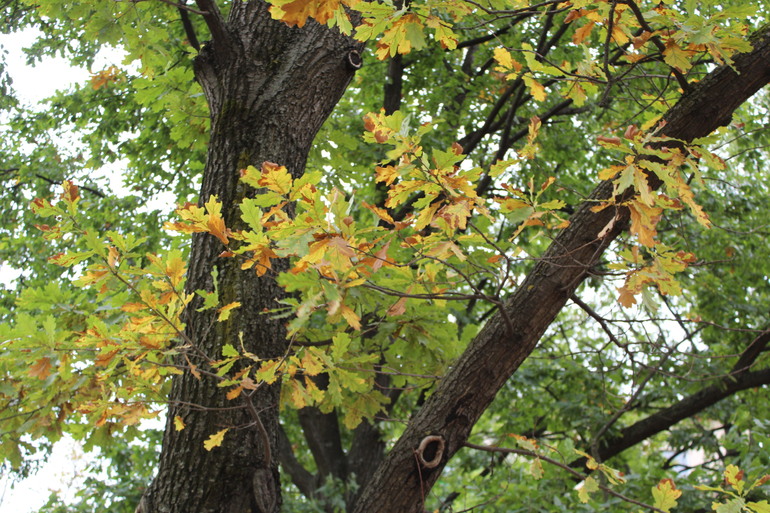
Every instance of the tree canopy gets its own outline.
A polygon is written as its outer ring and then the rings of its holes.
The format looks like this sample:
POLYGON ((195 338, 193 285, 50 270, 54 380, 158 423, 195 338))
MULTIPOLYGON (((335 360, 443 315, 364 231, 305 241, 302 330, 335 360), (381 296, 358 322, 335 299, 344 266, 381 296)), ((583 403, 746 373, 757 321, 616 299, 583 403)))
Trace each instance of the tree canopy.
POLYGON ((2 4, 1 33, 36 30, 37 41, 25 51, 31 64, 56 54, 90 70, 92 78, 33 106, 20 101, 1 60, 0 259, 21 275, 0 291, 0 457, 4 470, 22 478, 66 434, 99 451, 76 504, 53 494, 42 511, 195 512, 200 513, 498 511, 770 511, 769 323, 770 115, 770 7, 761 3, 706 0, 430 0, 112 1, 8 0, 2 4), (143 420, 166 417, 165 431, 149 429, 143 420))

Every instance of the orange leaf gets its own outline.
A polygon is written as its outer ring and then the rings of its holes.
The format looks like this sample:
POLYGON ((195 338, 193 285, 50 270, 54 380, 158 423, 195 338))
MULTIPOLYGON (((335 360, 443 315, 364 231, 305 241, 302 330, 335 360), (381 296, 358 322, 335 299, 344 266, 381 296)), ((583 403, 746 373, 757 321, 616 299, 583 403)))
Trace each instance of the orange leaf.
POLYGON ((334 17, 334 13, 340 6, 340 0, 295 0, 279 6, 273 5, 270 9, 271 15, 274 19, 278 19, 291 26, 303 27, 308 18, 312 18, 322 24, 326 24, 327 21, 334 17))
POLYGON ((649 207, 638 201, 628 203, 631 219, 631 225, 629 231, 637 235, 641 244, 647 247, 652 247, 656 244, 654 238, 657 234, 656 225, 662 213, 662 209, 658 207, 649 207))
POLYGON ((29 368, 28 373, 29 376, 40 379, 41 380, 45 380, 50 374, 51 364, 49 358, 45 357, 39 359, 29 368))
POLYGON ((68 180, 65 180, 62 184, 64 191, 60 197, 65 203, 71 204, 79 199, 79 191, 78 187, 68 180))
POLYGON ((382 220, 387 222, 390 224, 395 225, 395 222, 391 216, 386 210, 369 204, 365 202, 362 202, 362 205, 373 212, 382 220))
POLYGON ((387 316, 398 316, 404 314, 406 309, 405 306, 407 298, 406 297, 402 297, 387 310, 387 316))
POLYGON ((243 385, 239 385, 239 386, 234 388, 227 393, 225 397, 229 400, 232 400, 240 396, 243 390, 243 385))
POLYGON ((581 44, 590 34, 596 23, 590 20, 587 24, 577 29, 573 35, 573 43, 577 44, 581 44))
POLYGON ((620 294, 618 298, 618 302, 624 307, 628 308, 632 306, 637 303, 634 293, 629 290, 626 286, 617 288, 620 294))

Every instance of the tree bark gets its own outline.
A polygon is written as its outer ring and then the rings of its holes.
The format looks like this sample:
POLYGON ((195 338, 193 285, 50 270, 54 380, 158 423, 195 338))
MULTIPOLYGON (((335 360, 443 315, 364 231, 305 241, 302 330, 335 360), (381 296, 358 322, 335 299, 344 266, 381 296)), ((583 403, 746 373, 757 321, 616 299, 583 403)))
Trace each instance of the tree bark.
MULTIPOLYGON (((198 0, 213 40, 204 44, 194 63, 196 78, 201 83, 210 107, 211 134, 199 205, 215 194, 223 205, 223 215, 228 228, 237 229, 241 223, 238 202, 250 192, 239 181, 239 170, 249 165, 259 166, 266 160, 284 165, 296 178, 302 174, 314 136, 339 99, 356 70, 349 57, 362 49, 358 43, 311 21, 300 30, 272 20, 263 1, 233 2, 227 20, 220 14, 214 2, 198 0)), ((158 474, 144 495, 139 510, 145 513, 273 513, 279 510, 281 501, 277 467, 278 453, 278 405, 280 385, 263 386, 252 396, 228 401, 216 380, 203 374, 199 380, 189 372, 174 378, 158 474), (207 451, 202 443, 211 435, 223 429, 229 429, 221 446, 207 451), (183 431, 175 431, 173 418, 180 415, 187 426, 183 431)), ((193 300, 186 310, 186 335, 195 347, 179 347, 194 364, 205 370, 207 361, 221 359, 221 347, 228 343, 264 358, 280 358, 288 346, 283 323, 264 313, 276 307, 283 292, 274 279, 276 273, 286 268, 286 262, 274 261, 274 272, 259 278, 251 271, 242 271, 236 259, 217 258, 224 248, 219 240, 208 234, 194 235, 187 279, 187 292, 214 290, 214 269, 221 305, 239 301, 241 305, 226 322, 216 322, 215 311, 198 311, 200 299, 193 300)))
MULTIPOLYGON (((628 222, 627 209, 605 209, 595 214, 589 208, 612 194, 612 182, 603 182, 572 217, 570 227, 561 232, 524 281, 506 302, 502 310, 491 318, 442 381, 437 390, 417 413, 364 490, 355 507, 356 513, 414 513, 423 511, 424 500, 449 459, 463 446, 475 424, 502 386, 534 349, 540 338, 603 252, 628 222), (605 227, 611 227, 607 233, 600 237, 605 227)), ((662 135, 688 141, 707 135, 715 129, 728 123, 735 109, 770 81, 770 27, 765 27, 752 38, 753 50, 735 58, 734 68, 724 67, 717 69, 692 88, 665 116, 666 125, 662 135)))

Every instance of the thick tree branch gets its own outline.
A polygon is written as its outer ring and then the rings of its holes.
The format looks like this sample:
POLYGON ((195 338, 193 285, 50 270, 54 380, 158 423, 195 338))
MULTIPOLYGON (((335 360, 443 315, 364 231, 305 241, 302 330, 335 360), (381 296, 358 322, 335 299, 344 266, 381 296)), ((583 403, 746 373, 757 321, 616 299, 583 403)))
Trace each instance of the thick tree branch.
POLYGON ((282 468, 289 476, 293 484, 299 489, 301 493, 307 497, 312 497, 315 492, 316 486, 316 479, 314 475, 305 469, 303 465, 298 461, 291 446, 291 444, 282 426, 279 423, 277 431, 277 458, 282 468))
POLYGON ((180 16, 186 36, 191 47, 198 51, 200 50, 200 45, 196 33, 189 16, 187 9, 183 7, 184 2, 178 8, 180 16))
POLYGON ((299 420, 302 427, 305 438, 318 468, 319 478, 324 479, 330 475, 336 478, 345 479, 347 473, 345 456, 342 446, 338 421, 336 412, 323 413, 316 407, 306 407, 298 411, 299 420))
POLYGON ((217 51, 224 52, 230 45, 230 41, 224 19, 215 0, 196 0, 196 3, 202 12, 201 14, 204 19, 206 24, 210 30, 213 42, 217 51))
MULTIPOLYGON (((745 372, 733 377, 726 377, 717 384, 707 387, 660 411, 622 430, 618 436, 607 439, 602 443, 599 449, 599 455, 602 460, 606 460, 635 445, 667 429, 683 420, 691 417, 722 400, 744 390, 762 386, 770 385, 770 368, 752 372, 745 372)), ((582 465, 583 460, 577 460, 570 465, 576 467, 582 465)))
POLYGON ((748 370, 754 363, 758 357, 767 347, 770 340, 770 327, 757 336, 747 347, 743 352, 731 370, 733 374, 742 372, 748 370))
MULTIPOLYGON (((472 428, 500 389, 534 349, 542 336, 600 256, 628 222, 628 212, 621 208, 591 212, 591 206, 612 196, 613 184, 608 181, 602 183, 572 217, 570 227, 561 232, 521 285, 505 304, 504 309, 516 330, 510 331, 501 313, 495 313, 442 381, 436 391, 416 414, 367 487, 355 507, 355 512, 406 513, 421 511, 427 493, 438 478, 445 464, 466 442, 472 428), (413 453, 427 435, 442 437, 445 443, 442 461, 433 468, 418 468, 413 453)), ((724 67, 717 69, 693 86, 667 114, 661 135, 688 141, 707 135, 717 128, 728 124, 735 109, 770 81, 770 27, 766 27, 752 38, 753 50, 734 58, 734 68, 724 67)))

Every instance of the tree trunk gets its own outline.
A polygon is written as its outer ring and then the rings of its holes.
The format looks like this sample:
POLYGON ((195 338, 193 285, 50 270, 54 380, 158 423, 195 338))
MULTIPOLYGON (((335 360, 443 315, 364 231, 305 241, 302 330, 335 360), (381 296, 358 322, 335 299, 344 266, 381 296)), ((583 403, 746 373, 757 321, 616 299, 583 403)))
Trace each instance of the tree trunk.
MULTIPOLYGON (((196 78, 202 86, 210 106, 211 136, 199 201, 201 205, 215 194, 222 203, 226 226, 237 229, 241 221, 237 203, 250 192, 239 181, 239 169, 269 161, 285 165, 295 177, 302 175, 314 136, 337 102, 355 72, 360 45, 336 32, 310 21, 302 30, 272 20, 264 2, 233 2, 226 21, 213 2, 198 1, 213 39, 204 45, 195 61, 196 78)), ((203 374, 199 380, 188 372, 174 379, 158 474, 145 494, 138 510, 144 513, 166 512, 227 513, 273 513, 279 510, 281 502, 277 466, 278 415, 279 385, 261 387, 251 399, 243 396, 229 402, 216 380, 203 374), (210 435, 229 427, 221 446, 207 452, 203 443, 210 435), (175 415, 183 418, 186 428, 178 432, 174 426, 175 415)), ((226 322, 216 322, 216 313, 210 310, 199 312, 199 297, 187 307, 185 334, 195 346, 180 348, 194 364, 205 370, 204 361, 221 359, 221 347, 228 343, 264 358, 282 357, 287 348, 284 325, 263 312, 276 307, 282 293, 271 272, 259 279, 252 271, 242 271, 236 259, 217 258, 224 248, 219 240, 208 234, 194 235, 187 280, 187 292, 214 290, 214 269, 221 305, 239 301, 241 305, 226 322)), ((287 267, 285 262, 273 261, 275 273, 287 267)))
MULTIPOLYGON (((492 317, 441 382, 437 390, 415 415, 406 430, 368 483, 355 507, 356 513, 415 513, 423 511, 424 500, 448 461, 465 443, 474 425, 503 385, 534 349, 542 335, 610 243, 622 230, 628 219, 628 210, 608 208, 596 213, 590 211, 596 200, 607 199, 613 191, 612 182, 603 182, 570 219, 571 225, 559 235, 516 291, 506 302, 503 310, 492 317), (600 237, 606 226, 612 228, 600 237)), ((717 69, 696 85, 665 116, 666 124, 662 135, 688 141, 707 135, 717 128, 728 123, 734 110, 770 81, 770 27, 765 27, 752 38, 753 51, 735 58, 735 69, 725 67, 717 69)))

